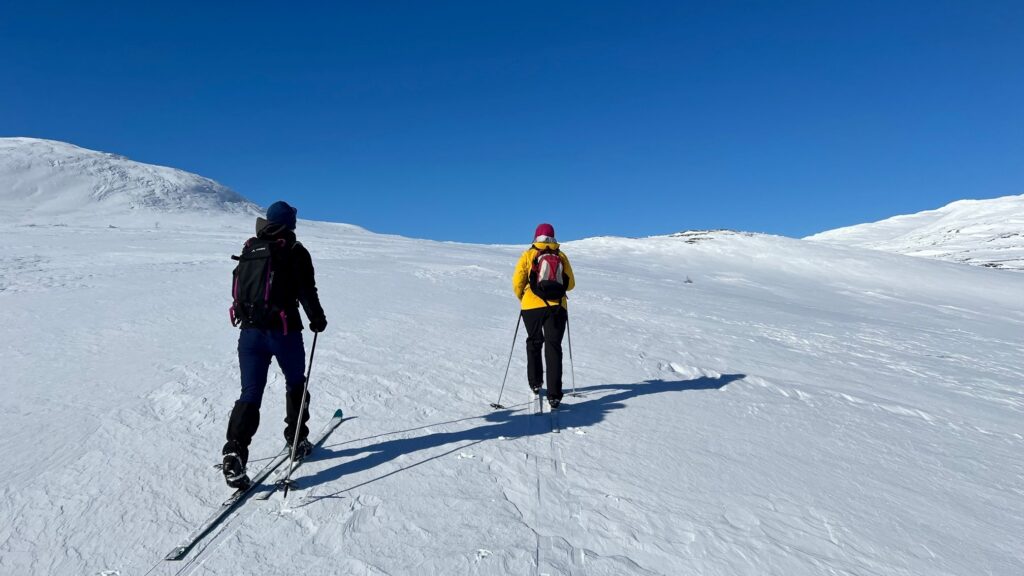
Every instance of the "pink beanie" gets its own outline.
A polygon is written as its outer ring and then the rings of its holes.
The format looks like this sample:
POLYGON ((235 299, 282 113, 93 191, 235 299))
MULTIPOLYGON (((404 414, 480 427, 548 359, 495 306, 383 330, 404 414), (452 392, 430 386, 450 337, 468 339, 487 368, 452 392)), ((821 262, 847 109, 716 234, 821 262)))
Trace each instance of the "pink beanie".
POLYGON ((538 225, 535 231, 534 242, 555 242, 555 232, 553 227, 551 224, 543 223, 538 225))

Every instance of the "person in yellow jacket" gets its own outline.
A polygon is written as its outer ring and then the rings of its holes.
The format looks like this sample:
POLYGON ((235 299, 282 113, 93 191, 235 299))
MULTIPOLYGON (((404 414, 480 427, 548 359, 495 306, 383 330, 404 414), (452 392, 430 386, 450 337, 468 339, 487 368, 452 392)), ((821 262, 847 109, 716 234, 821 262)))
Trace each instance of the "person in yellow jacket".
POLYGON ((544 366, 541 361, 541 352, 543 348, 548 380, 547 398, 552 409, 558 408, 562 398, 562 350, 561 343, 568 320, 566 292, 574 288, 575 280, 569 260, 560 250, 552 224, 543 223, 536 228, 533 244, 522 254, 517 264, 512 281, 514 292, 521 303, 521 316, 527 332, 526 342, 528 383, 534 394, 538 394, 543 384, 544 366))

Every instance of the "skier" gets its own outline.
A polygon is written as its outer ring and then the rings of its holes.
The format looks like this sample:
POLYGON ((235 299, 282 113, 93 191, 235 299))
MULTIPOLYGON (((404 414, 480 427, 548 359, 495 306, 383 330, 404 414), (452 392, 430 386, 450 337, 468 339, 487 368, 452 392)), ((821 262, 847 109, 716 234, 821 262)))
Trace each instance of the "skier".
POLYGON ((536 229, 533 243, 520 257, 513 275, 513 289, 521 304, 521 314, 527 333, 526 339, 528 383, 533 393, 538 394, 543 383, 544 367, 541 361, 541 351, 543 347, 548 379, 547 399, 552 409, 557 409, 562 399, 562 352, 561 343, 568 319, 566 292, 575 286, 574 276, 567 256, 560 251, 552 224, 542 223, 536 229))
POLYGON ((282 200, 270 205, 265 218, 257 218, 256 236, 247 241, 234 273, 232 323, 241 328, 238 350, 241 379, 241 393, 231 412, 223 451, 223 474, 229 487, 244 488, 250 483, 246 471, 249 444, 259 425, 261 404, 272 357, 276 359, 285 377, 286 395, 285 439, 290 447, 297 432, 298 436, 297 458, 306 456, 313 449, 307 438, 308 404, 301 407, 305 380, 305 353, 301 331, 303 326, 298 310, 300 303, 309 321, 310 330, 317 333, 325 330, 327 321, 318 297, 311 255, 296 239, 295 232, 297 210, 282 200))

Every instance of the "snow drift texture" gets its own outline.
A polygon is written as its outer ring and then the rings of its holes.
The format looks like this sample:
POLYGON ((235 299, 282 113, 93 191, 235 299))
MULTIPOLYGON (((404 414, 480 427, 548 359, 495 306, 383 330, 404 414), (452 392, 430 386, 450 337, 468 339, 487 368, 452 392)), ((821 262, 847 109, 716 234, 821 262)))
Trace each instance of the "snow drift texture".
POLYGON ((942 208, 911 215, 898 216, 878 222, 837 229, 812 236, 808 239, 849 245, 997 268, 1024 270, 1024 195, 984 200, 964 200, 952 203, 942 208))
POLYGON ((93 151, 62 142, 27 138, 0 138, 0 209, 20 217, 90 217, 100 215, 115 217, 138 210, 168 213, 257 213, 259 208, 236 193, 212 180, 176 169, 139 163, 117 155, 93 151))
MULTIPOLYGON (((299 474, 290 501, 249 502, 181 564, 160 560, 229 493, 215 468, 229 410, 239 391, 234 331, 228 323, 230 256, 252 232, 252 218, 216 212, 169 233, 154 229, 149 215, 115 228, 89 220, 57 226, 29 212, 8 234, 0 260, 0 294, 3 382, 0 386, 0 457, 7 465, 0 489, 0 574, 306 574, 839 575, 1018 575, 1024 573, 1024 392, 1024 275, 773 236, 714 232, 644 239, 598 238, 565 244, 579 279, 569 305, 578 397, 566 397, 560 434, 551 434, 549 417, 531 414, 520 333, 501 412, 493 410, 518 311, 509 278, 522 246, 487 246, 423 241, 373 234, 351 226, 300 221, 298 233, 316 261, 321 295, 331 323, 319 341, 311 382, 312 428, 319 428, 339 406, 350 417, 299 474)), ((273 455, 282 444, 284 382, 274 367, 252 452, 254 461, 273 455)))

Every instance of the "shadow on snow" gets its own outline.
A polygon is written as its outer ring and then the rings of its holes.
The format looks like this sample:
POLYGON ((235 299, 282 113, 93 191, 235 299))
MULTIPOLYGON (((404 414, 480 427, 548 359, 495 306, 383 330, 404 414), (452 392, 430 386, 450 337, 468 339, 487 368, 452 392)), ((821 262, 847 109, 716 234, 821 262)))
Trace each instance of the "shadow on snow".
MULTIPOLYGON (((512 407, 477 416, 436 423, 344 442, 325 447, 312 462, 352 458, 301 480, 301 487, 306 489, 337 481, 344 477, 371 469, 404 455, 454 444, 452 449, 324 496, 311 497, 305 505, 323 499, 338 497, 343 493, 421 465, 482 442, 499 438, 512 439, 550 433, 549 419, 540 420, 533 414, 523 410, 533 402, 526 402, 512 407), (332 449, 342 446, 364 441, 472 420, 483 420, 484 424, 471 428, 450 432, 440 432, 406 438, 380 441, 374 444, 351 448, 332 449)), ((677 381, 652 380, 639 383, 598 385, 577 389, 583 399, 606 390, 613 392, 578 402, 568 395, 559 412, 559 423, 561 427, 585 428, 602 422, 610 412, 624 408, 623 401, 640 396, 662 393, 719 389, 746 376, 742 374, 726 374, 716 378, 708 377, 677 381)))

